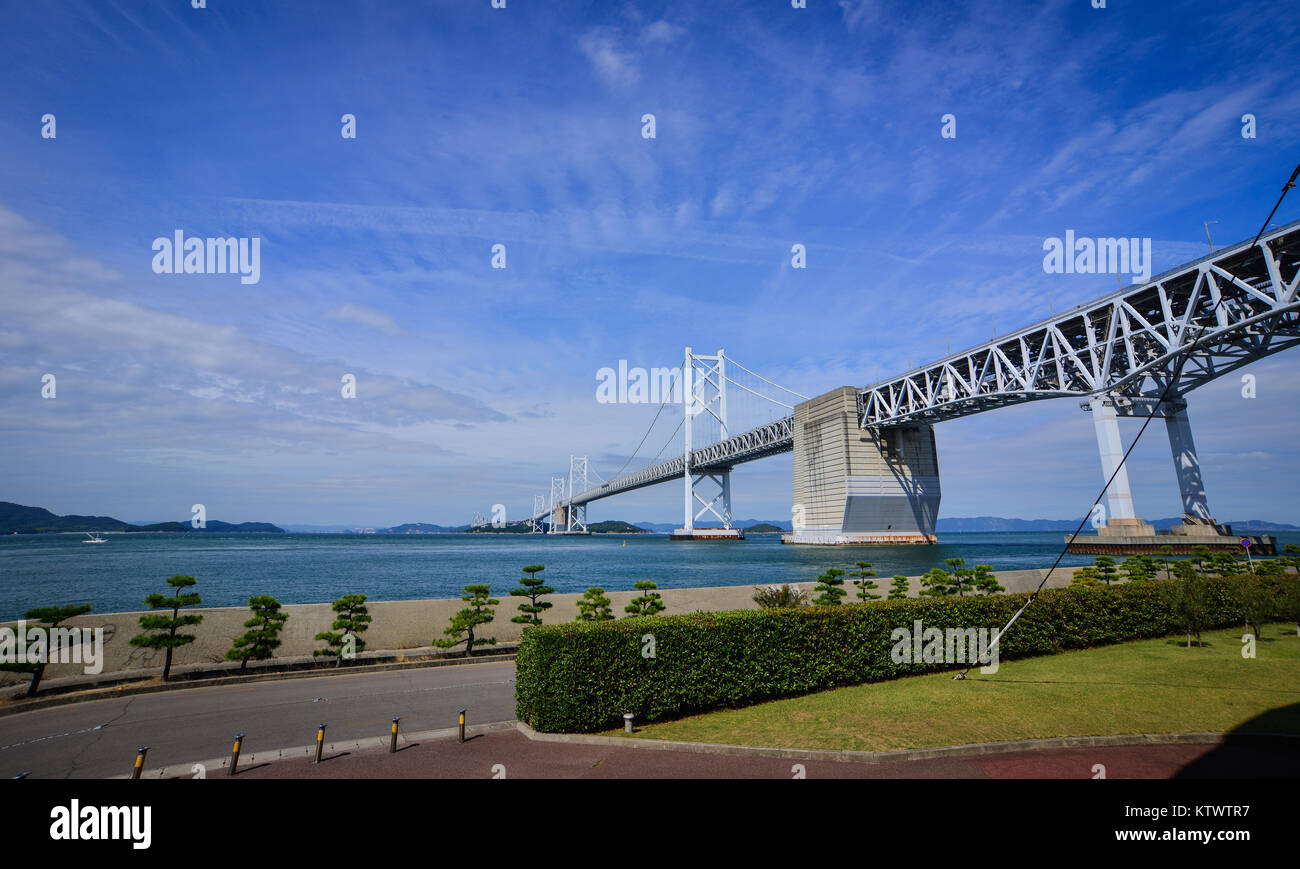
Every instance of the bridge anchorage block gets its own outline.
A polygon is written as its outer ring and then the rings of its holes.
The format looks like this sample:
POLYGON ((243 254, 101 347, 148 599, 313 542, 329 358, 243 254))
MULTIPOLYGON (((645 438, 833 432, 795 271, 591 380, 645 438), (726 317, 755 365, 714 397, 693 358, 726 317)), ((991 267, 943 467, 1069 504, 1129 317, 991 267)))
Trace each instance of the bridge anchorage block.
POLYGON ((843 387, 795 406, 793 418, 794 464, 792 533, 782 536, 782 543, 824 545, 935 544, 937 540, 935 529, 941 493, 933 427, 927 424, 912 424, 884 429, 860 429, 856 388, 843 387))

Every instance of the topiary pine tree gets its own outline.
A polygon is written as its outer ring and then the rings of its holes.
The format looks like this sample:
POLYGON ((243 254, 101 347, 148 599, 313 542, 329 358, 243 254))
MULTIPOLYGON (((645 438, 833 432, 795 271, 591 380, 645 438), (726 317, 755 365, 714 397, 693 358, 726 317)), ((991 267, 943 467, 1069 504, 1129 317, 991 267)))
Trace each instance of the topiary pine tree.
POLYGON ((1114 558, 1104 555, 1095 557, 1094 564, 1099 579, 1107 585, 1118 578, 1118 572, 1114 558))
POLYGON ((840 587, 844 582, 843 577, 846 571, 836 568, 830 568, 822 575, 818 577, 819 582, 814 589, 823 593, 812 602, 817 605, 840 605, 840 598, 848 593, 840 587))
POLYGON ((340 615, 333 623, 330 632, 318 633, 314 639, 326 641, 328 648, 313 650, 313 656, 333 656, 339 658, 335 666, 341 666, 344 659, 353 657, 365 649, 365 640, 359 635, 367 630, 372 619, 365 604, 367 595, 358 593, 350 593, 332 603, 332 610, 340 615))
POLYGON ((433 645, 442 648, 452 648, 462 642, 466 643, 466 655, 471 654, 475 643, 495 645, 497 640, 493 637, 481 638, 476 637, 475 630, 479 625, 487 624, 494 620, 494 614, 490 608, 500 603, 497 599, 490 598, 490 586, 482 584, 469 585, 464 588, 465 594, 460 599, 471 606, 459 610, 452 618, 450 625, 443 632, 451 639, 435 639, 433 645))
POLYGON ((907 597, 910 589, 910 582, 906 576, 900 575, 896 575, 892 578, 891 587, 886 599, 902 599, 907 597))
MULTIPOLYGON (((39 627, 46 629, 46 637, 53 636, 49 630, 69 618, 91 612, 92 606, 88 604, 40 607, 26 611, 23 616, 25 620, 38 622, 39 627)), ((29 659, 23 663, 0 663, 0 671, 27 673, 32 677, 25 695, 29 697, 36 695, 47 665, 54 651, 52 638, 41 661, 33 661, 29 659)))
POLYGON ((599 587, 592 587, 585 592, 582 598, 577 601, 579 612, 575 622, 613 620, 614 618, 610 607, 611 601, 604 593, 604 589, 599 587))
POLYGON ((1007 591, 1004 586, 998 583, 990 565, 984 564, 977 564, 973 570, 972 579, 974 590, 979 593, 986 596, 1007 591))
POLYGON ((936 567, 929 570, 920 578, 922 588, 918 593, 922 596, 945 596, 955 593, 952 589, 952 575, 940 568, 936 567))
POLYGON ((543 585, 545 581, 535 575, 545 569, 543 565, 531 565, 521 568, 525 575, 518 581, 522 587, 510 591, 511 596, 528 597, 530 602, 519 604, 518 609, 522 614, 511 618, 511 622, 529 625, 542 625, 541 613, 553 606, 552 602, 538 600, 540 596, 554 593, 556 589, 543 585))
POLYGON ((1152 558, 1142 555, 1137 555, 1126 558, 1120 566, 1120 570, 1128 582, 1139 582, 1151 580, 1155 575, 1156 567, 1152 558))
POLYGON ((1074 571, 1070 586, 1072 587, 1095 588, 1101 586, 1100 575, 1095 567, 1091 566, 1085 566, 1074 571))
POLYGON ((964 592, 973 588, 974 574, 973 570, 964 567, 964 559, 955 557, 944 560, 952 568, 951 577, 948 583, 949 593, 964 597, 964 592))
MULTIPOLYGON (((201 623, 203 616, 195 614, 179 615, 179 608, 196 606, 202 602, 199 593, 186 593, 182 592, 171 598, 159 593, 149 594, 144 602, 153 609, 172 609, 171 618, 164 615, 144 615, 139 618, 139 626, 149 633, 140 634, 130 639, 129 644, 133 646, 166 650, 162 679, 168 681, 175 648, 194 642, 195 635, 178 633, 180 628, 201 623)), ((177 575, 166 579, 167 583, 177 590, 194 586, 197 581, 193 576, 177 575)))
POLYGON ((871 569, 873 564, 863 561, 859 561, 855 563, 859 570, 852 575, 860 577, 852 582, 858 589, 857 596, 860 601, 866 601, 874 599, 879 599, 881 595, 873 593, 874 589, 879 588, 878 584, 869 578, 878 575, 871 569))
POLYGON ((275 649, 282 645, 278 635, 290 615, 281 611, 281 604, 275 597, 267 595, 249 597, 248 601, 252 616, 243 626, 252 629, 234 640, 232 647, 225 656, 228 660, 240 662, 240 671, 246 670, 248 660, 265 660, 272 657, 275 649))
POLYGON ((633 587, 647 593, 633 599, 625 608, 626 617, 643 616, 651 616, 663 611, 666 607, 662 602, 660 595, 650 590, 657 588, 657 584, 651 581, 637 581, 633 587))

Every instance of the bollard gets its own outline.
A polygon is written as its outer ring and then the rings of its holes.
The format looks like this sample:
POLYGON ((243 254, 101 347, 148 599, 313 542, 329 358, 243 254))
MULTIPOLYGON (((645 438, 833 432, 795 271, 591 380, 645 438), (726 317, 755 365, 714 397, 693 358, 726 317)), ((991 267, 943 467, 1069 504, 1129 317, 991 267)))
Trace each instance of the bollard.
POLYGON ((319 725, 319 727, 316 738, 316 750, 315 763, 319 764, 322 759, 323 744, 325 731, 327 724, 323 723, 319 725))
POLYGON ((131 776, 131 780, 139 780, 142 772, 145 759, 150 747, 140 747, 136 758, 134 764, 131 776))
POLYGON ((466 715, 467 709, 461 709, 459 712, 459 743, 465 743, 465 737, 466 715))
POLYGON ((236 735, 234 744, 232 750, 232 756, 228 774, 230 776, 235 775, 245 733, 240 733, 236 735))
POLYGON ((623 715, 624 723, 624 729, 626 733, 633 733, 633 721, 634 717, 633 713, 626 713, 623 715))
POLYGON ((392 719, 390 753, 395 753, 397 750, 397 742, 400 717, 396 717, 392 719))

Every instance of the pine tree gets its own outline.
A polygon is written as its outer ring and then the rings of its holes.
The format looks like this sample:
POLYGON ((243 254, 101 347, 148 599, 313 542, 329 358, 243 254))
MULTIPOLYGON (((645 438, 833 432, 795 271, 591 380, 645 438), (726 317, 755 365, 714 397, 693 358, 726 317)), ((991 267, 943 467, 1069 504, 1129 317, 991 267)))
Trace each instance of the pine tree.
POLYGON ((1150 580, 1154 578, 1156 567, 1153 559, 1143 555, 1137 555, 1126 558, 1120 566, 1120 570, 1129 582, 1138 582, 1150 580))
POLYGON ((984 564, 977 564, 973 570, 972 578, 975 591, 986 596, 1007 591, 1004 587, 998 583, 990 565, 984 564))
POLYGON ((1276 595, 1273 584, 1253 575, 1246 575, 1235 579, 1234 592, 1246 627, 1252 631, 1257 640, 1260 636, 1260 624, 1274 616, 1277 605, 1275 599, 1276 595))
POLYGON ((1074 571, 1072 580, 1070 584, 1071 587, 1096 588, 1101 586, 1100 575, 1094 566, 1085 566, 1074 571))
POLYGON ((955 557, 944 560, 952 568, 951 577, 948 584, 950 594, 955 594, 959 596, 964 596, 964 592, 973 588, 973 570, 964 567, 964 559, 955 557))
POLYGON ((891 587, 886 599, 902 599, 907 597, 910 589, 910 582, 906 576, 900 575, 896 575, 892 578, 891 587))
POLYGON ((345 656, 350 657, 363 651, 366 644, 360 634, 367 630, 372 619, 365 604, 367 595, 353 592, 332 603, 332 610, 340 615, 331 625, 332 631, 319 633, 313 639, 327 642, 327 648, 314 650, 313 656, 331 656, 339 658, 335 666, 341 666, 345 656))
POLYGON ((846 571, 836 568, 830 568, 822 575, 818 577, 819 583, 814 589, 823 593, 812 602, 817 605, 831 606, 840 604, 840 598, 848 593, 840 587, 844 582, 843 577, 846 571))
POLYGON ((1107 586, 1117 578, 1118 572, 1114 558, 1104 555, 1100 555, 1095 558, 1094 565, 1100 580, 1104 582, 1107 586))
MULTIPOLYGON (((91 612, 92 606, 88 604, 40 607, 26 611, 23 616, 25 620, 38 622, 38 626, 46 630, 48 637, 53 635, 48 631, 69 618, 91 612)), ((0 663, 0 671, 27 673, 32 676, 25 696, 35 696, 44 675, 46 667, 54 651, 52 640, 46 651, 43 661, 36 662, 29 660, 24 663, 0 663)))
POLYGON ((918 595, 936 597, 949 595, 954 593, 951 588, 952 576, 941 568, 935 567, 926 572, 920 579, 921 589, 918 595))
POLYGON ((881 595, 873 593, 874 589, 879 588, 878 584, 870 579, 878 575, 872 570, 873 564, 863 561, 859 561, 855 563, 859 570, 852 575, 860 577, 852 582, 858 589, 857 596, 859 600, 863 602, 874 599, 879 599, 881 595))
POLYGON ((610 620, 614 619, 610 606, 611 600, 604 593, 604 589, 599 587, 592 587, 585 592, 583 597, 576 602, 580 613, 575 620, 581 622, 610 620))
POLYGON ((545 569, 543 565, 531 565, 521 568, 525 575, 518 581, 522 587, 509 591, 512 596, 529 598, 529 602, 519 604, 518 609, 522 614, 511 618, 511 622, 529 625, 542 625, 541 613, 553 606, 552 602, 538 600, 540 596, 554 593, 555 589, 544 585, 545 581, 535 575, 545 569))
MULTIPOLYGON (((145 615, 140 617, 139 626, 147 632, 157 632, 140 634, 130 639, 129 644, 133 646, 166 650, 162 677, 164 682, 169 679, 174 649, 194 642, 196 635, 178 633, 180 628, 201 623, 203 616, 195 614, 180 615, 179 610, 184 607, 196 606, 201 603, 201 596, 197 593, 180 592, 172 598, 160 593, 154 593, 147 596, 144 602, 152 609, 172 609, 171 618, 164 615, 145 615)), ((177 575, 166 579, 167 583, 178 590, 194 586, 197 581, 193 576, 177 575)))
POLYGON ((253 616, 242 626, 252 629, 234 641, 232 647, 225 656, 228 660, 240 662, 240 671, 246 670, 248 660, 267 660, 281 644, 279 633, 289 618, 289 614, 281 612, 281 604, 275 597, 267 595, 249 597, 248 603, 253 616))
POLYGON ((667 607, 662 603, 660 595, 650 590, 657 588, 657 584, 647 580, 635 582, 634 588, 647 592, 643 595, 632 599, 625 609, 626 617, 643 616, 650 616, 662 611, 667 607))
POLYGON ((466 643, 466 655, 471 654, 475 643, 495 645, 497 640, 493 637, 481 638, 476 637, 475 630, 478 626, 492 622, 495 618, 491 608, 500 602, 490 597, 490 586, 482 584, 469 585, 464 588, 465 593, 461 599, 470 606, 461 609, 452 618, 449 626, 443 632, 450 639, 436 639, 433 644, 440 648, 452 648, 462 642, 466 643))

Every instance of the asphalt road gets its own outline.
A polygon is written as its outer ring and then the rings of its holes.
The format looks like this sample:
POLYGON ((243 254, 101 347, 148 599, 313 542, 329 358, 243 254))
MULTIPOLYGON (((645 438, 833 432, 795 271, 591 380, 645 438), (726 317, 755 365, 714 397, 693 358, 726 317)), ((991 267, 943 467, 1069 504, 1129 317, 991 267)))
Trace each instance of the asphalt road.
POLYGON ((228 755, 235 733, 245 732, 244 752, 312 746, 318 724, 326 722, 329 742, 386 736, 393 717, 400 716, 402 731, 412 733, 456 726, 458 709, 467 708, 470 725, 513 719, 514 715, 514 663, 503 662, 308 678, 164 692, 61 706, 0 717, 0 779, 30 771, 32 778, 102 778, 130 773, 138 746, 149 746, 147 769, 228 755))

